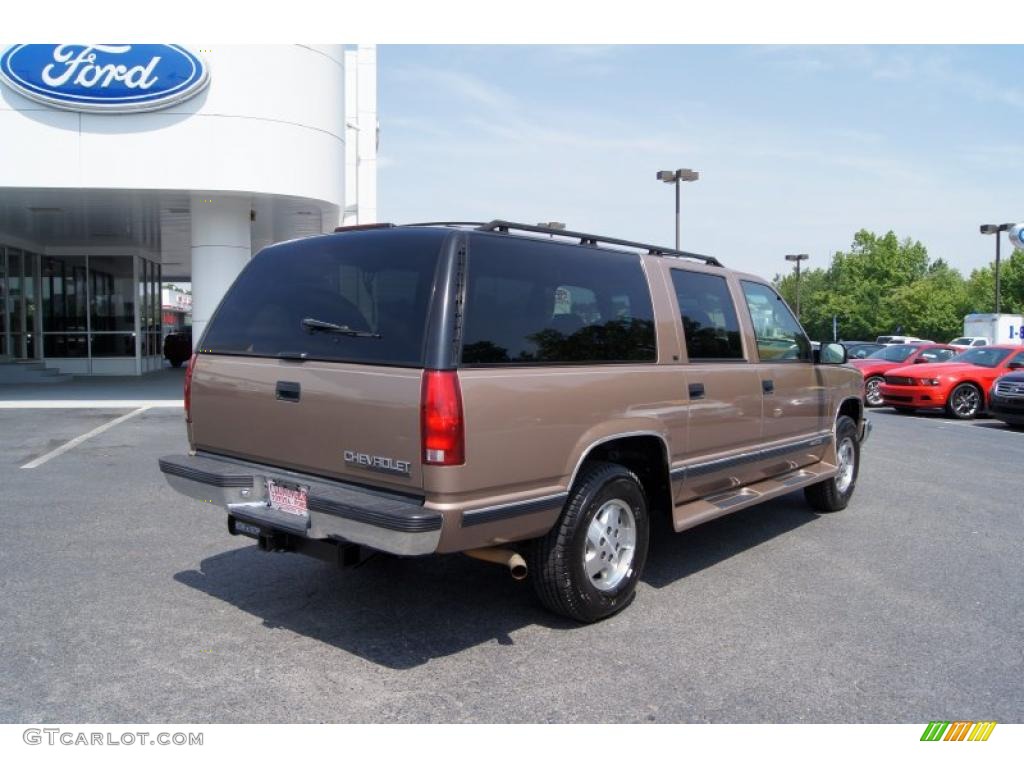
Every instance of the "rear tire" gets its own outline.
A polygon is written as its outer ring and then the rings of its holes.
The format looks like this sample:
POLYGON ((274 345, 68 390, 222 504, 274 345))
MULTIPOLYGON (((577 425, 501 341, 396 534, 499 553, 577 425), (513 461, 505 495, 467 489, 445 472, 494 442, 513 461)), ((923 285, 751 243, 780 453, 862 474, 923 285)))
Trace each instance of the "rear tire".
POLYGON ((585 623, 598 621, 619 612, 634 600, 636 586, 645 565, 649 542, 649 519, 645 494, 636 475, 621 465, 605 462, 593 462, 585 466, 571 491, 560 519, 547 535, 531 542, 527 552, 532 580, 538 598, 549 611, 585 623))
POLYGON ((973 419, 981 412, 983 405, 983 399, 980 390, 972 384, 966 383, 954 387, 947 400, 946 407, 947 414, 954 418, 965 420, 973 419))
POLYGON ((179 360, 175 359, 177 360, 170 360, 170 363, 172 367, 176 368, 180 368, 180 367, 184 361, 183 360, 179 360))
POLYGON ((804 488, 805 497, 810 507, 820 512, 835 512, 846 508, 853 493, 859 472, 860 445, 856 421, 847 416, 839 416, 836 428, 836 451, 840 470, 835 477, 804 488))

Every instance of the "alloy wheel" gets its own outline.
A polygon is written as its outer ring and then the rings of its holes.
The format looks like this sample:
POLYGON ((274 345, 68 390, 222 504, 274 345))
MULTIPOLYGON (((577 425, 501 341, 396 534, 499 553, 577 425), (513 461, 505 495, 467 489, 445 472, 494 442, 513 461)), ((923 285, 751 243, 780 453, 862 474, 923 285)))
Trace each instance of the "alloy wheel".
POLYGON ((592 585, 600 591, 612 591, 627 577, 632 565, 636 548, 637 526, 631 507, 627 502, 617 498, 606 501, 600 508, 588 526, 584 554, 584 569, 592 585))

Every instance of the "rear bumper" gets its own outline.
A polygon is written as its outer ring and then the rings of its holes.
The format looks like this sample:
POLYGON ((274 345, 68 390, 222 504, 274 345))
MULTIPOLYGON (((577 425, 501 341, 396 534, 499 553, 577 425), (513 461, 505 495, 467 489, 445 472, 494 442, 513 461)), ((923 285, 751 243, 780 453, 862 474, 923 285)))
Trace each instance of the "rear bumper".
POLYGON ((399 555, 421 555, 436 552, 443 521, 441 513, 427 509, 415 499, 374 491, 272 467, 205 454, 193 455, 171 455, 159 459, 159 466, 170 486, 184 495, 223 507, 233 517, 241 521, 311 539, 344 541, 399 555), (269 506, 267 499, 267 479, 308 487, 308 518, 275 510, 269 506))

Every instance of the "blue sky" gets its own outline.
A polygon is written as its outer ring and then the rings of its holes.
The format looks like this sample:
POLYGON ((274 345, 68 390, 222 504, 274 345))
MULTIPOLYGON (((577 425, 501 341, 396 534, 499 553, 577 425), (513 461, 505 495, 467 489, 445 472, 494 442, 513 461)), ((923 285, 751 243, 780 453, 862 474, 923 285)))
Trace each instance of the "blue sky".
POLYGON ((784 253, 808 252, 813 266, 824 266, 835 249, 847 249, 856 229, 892 230, 923 242, 932 254, 967 272, 993 258, 993 239, 977 234, 980 222, 1024 221, 1024 46, 823 46, 383 46, 378 50, 381 133, 380 217, 390 221, 505 218, 528 222, 557 220, 577 229, 671 245, 673 238, 673 190, 653 178, 659 168, 689 167, 701 171, 701 181, 683 186, 683 248, 716 255, 732 266, 770 276, 784 268, 784 253))

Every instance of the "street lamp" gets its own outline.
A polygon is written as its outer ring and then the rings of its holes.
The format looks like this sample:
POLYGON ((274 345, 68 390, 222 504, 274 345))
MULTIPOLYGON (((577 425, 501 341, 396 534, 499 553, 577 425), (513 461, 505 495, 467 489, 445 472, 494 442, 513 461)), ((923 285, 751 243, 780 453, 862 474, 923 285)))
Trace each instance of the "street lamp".
POLYGON ((672 170, 658 171, 655 177, 660 181, 667 183, 671 183, 675 185, 675 249, 679 251, 680 245, 680 181, 692 182, 699 179, 699 173, 690 169, 678 169, 673 171, 672 170))
POLYGON ((994 234, 996 242, 995 273, 995 313, 1000 315, 1000 233, 1007 231, 1013 227, 1013 223, 998 224, 983 224, 979 228, 981 234, 994 234))
POLYGON ((800 302, 800 290, 801 262, 809 259, 809 254, 789 254, 785 255, 786 261, 796 262, 796 305, 797 319, 799 320, 801 315, 800 302))

